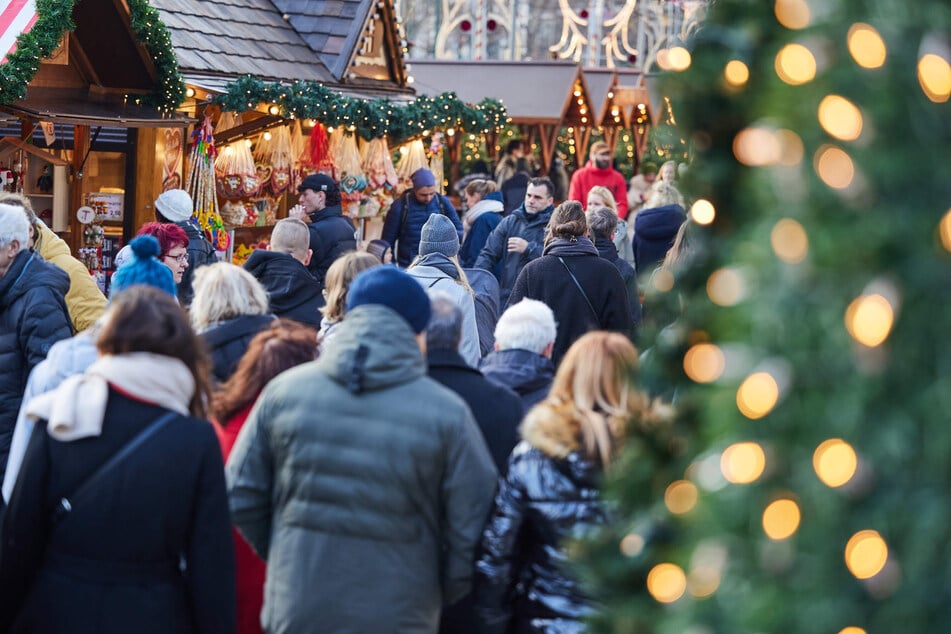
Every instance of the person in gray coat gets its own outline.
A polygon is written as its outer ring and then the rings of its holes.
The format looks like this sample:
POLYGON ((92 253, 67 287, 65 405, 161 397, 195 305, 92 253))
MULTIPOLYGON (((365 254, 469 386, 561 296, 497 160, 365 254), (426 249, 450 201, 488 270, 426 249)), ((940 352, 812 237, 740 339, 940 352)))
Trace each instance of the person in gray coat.
POLYGON ((233 523, 268 565, 262 621, 263 629, 271 634, 309 632, 392 632, 430 634, 437 632, 441 607, 457 601, 469 591, 473 572, 473 553, 495 491, 496 468, 470 411, 461 398, 428 377, 421 346, 431 310, 428 297, 417 281, 394 267, 377 267, 361 273, 350 286, 346 315, 333 341, 316 361, 286 371, 266 386, 239 435, 226 468, 233 523))

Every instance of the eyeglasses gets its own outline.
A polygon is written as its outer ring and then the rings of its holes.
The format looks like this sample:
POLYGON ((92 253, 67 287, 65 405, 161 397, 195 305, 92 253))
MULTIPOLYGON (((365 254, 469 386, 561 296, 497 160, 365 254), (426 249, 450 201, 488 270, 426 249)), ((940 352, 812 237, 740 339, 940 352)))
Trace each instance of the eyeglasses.
POLYGON ((176 261, 180 264, 187 262, 188 259, 187 252, 179 255, 165 254, 164 258, 172 259, 176 261))

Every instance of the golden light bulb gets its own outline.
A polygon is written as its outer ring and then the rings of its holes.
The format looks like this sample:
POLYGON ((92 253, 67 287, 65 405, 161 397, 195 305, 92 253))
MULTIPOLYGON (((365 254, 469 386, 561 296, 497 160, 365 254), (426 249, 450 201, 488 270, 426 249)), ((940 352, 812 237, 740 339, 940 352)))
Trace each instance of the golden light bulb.
POLYGON ((850 101, 838 95, 828 95, 821 100, 818 110, 818 117, 820 124, 827 133, 841 140, 852 141, 860 137, 863 127, 863 118, 859 109, 850 101))
POLYGON ((661 563, 652 568, 647 577, 647 589, 656 601, 663 603, 672 603, 681 597, 686 589, 686 575, 680 567, 671 563, 661 563))
POLYGON ((864 68, 873 69, 881 67, 886 60, 887 54, 886 45, 877 30, 868 24, 856 23, 850 27, 847 37, 848 47, 851 55, 858 65, 864 68))
POLYGON ((765 468, 765 453, 760 445, 754 442, 743 442, 731 445, 721 454, 720 467, 721 473, 730 482, 736 484, 748 484, 753 482, 761 476, 765 468))
POLYGON ((942 244, 947 251, 951 252, 951 209, 949 209, 943 217, 939 224, 939 233, 942 244))
POLYGON ((845 325, 850 335, 861 344, 870 347, 875 347, 884 342, 890 333, 894 323, 894 309, 886 298, 878 294, 862 295, 852 301, 845 312, 845 325))
POLYGON ((815 170, 822 181, 828 186, 834 189, 847 189, 852 183, 855 176, 855 166, 850 156, 843 150, 834 146, 821 146, 815 155, 814 164, 815 170))
POLYGON ((808 48, 800 44, 793 43, 785 46, 778 52, 775 61, 775 70, 782 81, 790 85, 800 85, 811 81, 816 76, 817 65, 814 55, 808 48))
POLYGON ((690 210, 690 215, 693 221, 700 225, 710 225, 714 220, 716 215, 716 211, 712 203, 705 199, 698 199, 692 206, 690 210))
POLYGON ((838 634, 867 634, 866 630, 859 627, 853 626, 849 626, 840 630, 838 634))
POLYGON ((785 218, 778 221, 772 229, 770 237, 771 247, 778 258, 784 262, 794 264, 802 262, 808 254, 809 244, 807 233, 800 223, 793 219, 785 218))
POLYGON ((671 70, 678 72, 684 71, 690 67, 692 60, 690 52, 685 48, 681 46, 677 46, 670 49, 668 53, 668 64, 671 70))
POLYGON ((813 455, 813 467, 818 477, 826 485, 833 488, 842 486, 851 480, 857 469, 858 461, 856 453, 852 446, 841 439, 836 438, 825 441, 818 446, 813 455))
POLYGON ((278 115, 280 112, 280 108, 276 105, 271 105, 268 109, 269 114, 273 115, 274 116, 278 115))
POLYGON ((787 499, 779 499, 770 503, 764 511, 762 518, 762 524, 764 531, 769 538, 777 541, 789 538, 797 531, 800 524, 801 514, 799 507, 794 500, 787 499))
POLYGON ((696 486, 692 482, 685 480, 680 480, 674 482, 667 487, 664 496, 665 504, 671 513, 679 515, 687 513, 695 507, 698 497, 698 491, 696 486))
POLYGON ((951 64, 937 54, 926 54, 919 60, 917 68, 919 82, 925 95, 933 102, 938 103, 947 102, 951 93, 951 64))
POLYGON ((731 60, 726 65, 724 71, 724 77, 728 84, 738 87, 746 84, 750 75, 749 69, 745 63, 739 60, 731 60))
POLYGON ((655 60, 657 64, 660 69, 666 71, 671 70, 670 60, 669 49, 663 48, 658 51, 656 55, 655 60))
POLYGON ((845 562, 850 572, 858 579, 868 579, 878 574, 885 565, 888 557, 888 548, 886 543, 879 533, 873 530, 864 530, 858 532, 849 539, 845 549, 845 562))
POLYGON ((774 7, 774 11, 778 22, 788 29, 796 30, 805 28, 809 26, 811 19, 811 13, 810 8, 806 0, 776 0, 774 7))
POLYGON ((747 377, 737 390, 736 401, 738 408, 743 415, 754 420, 766 416, 775 406, 778 401, 779 393, 779 388, 775 379, 768 372, 757 372, 747 377))
POLYGON ((773 132, 767 129, 758 127, 749 127, 740 131, 735 138, 733 144, 733 152, 739 162, 752 167, 773 165, 779 162, 782 152, 779 140, 773 132))
POLYGON ((263 138, 265 141, 269 141, 273 138, 271 132, 267 131, 263 133, 263 138))
POLYGON ((722 268, 713 272, 708 279, 706 289, 711 301, 718 305, 726 307, 733 306, 742 301, 746 295, 746 285, 743 277, 736 269, 728 268, 722 268))
POLYGON ((692 380, 698 383, 708 383, 717 380, 722 374, 725 368, 725 357, 721 349, 717 345, 706 343, 701 343, 693 346, 688 350, 684 358, 684 369, 687 376, 692 380))

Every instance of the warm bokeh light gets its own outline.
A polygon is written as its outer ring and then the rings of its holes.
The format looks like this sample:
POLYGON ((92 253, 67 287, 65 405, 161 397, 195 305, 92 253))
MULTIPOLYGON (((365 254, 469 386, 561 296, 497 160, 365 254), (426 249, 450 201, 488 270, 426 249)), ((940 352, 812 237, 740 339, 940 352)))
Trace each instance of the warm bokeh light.
POLYGON ((788 499, 779 499, 770 503, 764 511, 762 518, 762 525, 765 533, 772 540, 783 540, 792 536, 798 529, 801 518, 800 510, 795 501, 788 499))
POLYGON ((662 70, 667 71, 671 70, 670 62, 669 57, 669 48, 663 48, 659 50, 658 49, 655 60, 658 66, 662 70))
POLYGON ((853 626, 849 626, 840 630, 838 634, 867 634, 866 630, 859 627, 853 626))
POLYGON ((675 281, 673 274, 667 268, 658 268, 651 277, 651 282, 655 289, 661 292, 668 292, 673 288, 675 281))
POLYGON ((620 545, 620 550, 625 556, 634 557, 640 554, 644 548, 645 542, 644 538, 640 535, 636 533, 631 533, 622 538, 620 545))
POLYGON ((787 263, 794 264, 802 262, 808 254, 809 246, 808 236, 802 225, 794 219, 784 218, 776 223, 771 231, 770 240, 773 251, 780 260, 787 263))
POLYGON ((765 453, 760 445, 754 442, 744 442, 731 445, 724 450, 720 460, 720 467, 722 475, 730 482, 736 484, 748 484, 753 482, 761 476, 765 468, 765 453))
POLYGON ((785 129, 781 129, 774 132, 780 147, 780 151, 779 164, 787 166, 796 166, 803 160, 804 152, 804 145, 798 134, 791 130, 785 129))
POLYGON ((926 54, 918 61, 918 79, 923 91, 930 101, 937 103, 947 102, 951 94, 951 65, 948 61, 936 54, 926 54))
POLYGON ((746 84, 749 78, 750 74, 748 66, 743 62, 739 60, 731 60, 726 65, 724 71, 724 77, 728 84, 738 87, 746 84))
POLYGON ((947 251, 951 252, 951 209, 949 209, 943 217, 939 225, 939 230, 941 242, 947 251))
POLYGON ((775 69, 780 79, 784 82, 791 85, 800 85, 811 81, 816 76, 817 63, 813 53, 805 46, 793 43, 785 46, 778 52, 775 61, 775 69))
POLYGON ((850 572, 858 579, 868 579, 878 574, 885 565, 888 557, 888 548, 886 543, 879 533, 873 530, 863 530, 852 536, 845 547, 845 561, 850 572))
POLYGON ((776 381, 768 372, 757 372, 747 377, 737 390, 736 401, 738 408, 743 415, 751 419, 758 419, 768 414, 776 405, 779 395, 779 389, 776 381))
POLYGON ((809 26, 811 19, 811 13, 809 5, 805 0, 776 0, 774 7, 775 14, 778 22, 788 29, 796 30, 805 28, 809 26))
POLYGON ((716 212, 715 208, 711 202, 705 199, 699 199, 691 206, 690 215, 693 221, 701 225, 708 225, 712 223, 716 216, 716 212))
POLYGON ((834 438, 825 441, 818 446, 813 455, 813 464, 815 472, 821 481, 828 486, 834 488, 842 486, 850 481, 856 472, 858 463, 857 454, 850 444, 841 439, 834 438))
POLYGON ((687 579, 687 587, 690 594, 695 597, 700 598, 710 597, 716 591, 720 584, 721 580, 720 572, 717 568, 710 566, 703 566, 691 569, 687 579))
POLYGON ((825 184, 834 189, 846 189, 851 185, 855 176, 855 167, 851 158, 845 151, 834 146, 821 146, 814 158, 816 173, 825 184))
POLYGON ((736 269, 728 268, 722 268, 712 273, 708 279, 706 287, 708 295, 715 304, 726 307, 736 305, 746 297, 746 286, 744 278, 736 269))
POLYGON ((669 485, 666 490, 664 496, 665 504, 671 513, 679 515, 687 513, 695 507, 698 497, 698 489, 694 484, 686 480, 679 480, 669 485))
POLYGON ((862 23, 856 23, 850 27, 847 38, 848 46, 851 55, 859 66, 869 69, 876 69, 883 65, 887 56, 886 46, 878 31, 870 25, 862 23))
POLYGON ((692 60, 690 52, 685 48, 681 46, 672 47, 668 52, 668 64, 671 70, 679 72, 687 69, 690 67, 692 60))
POLYGON ((779 140, 773 132, 765 128, 749 127, 739 132, 733 141, 733 151, 738 161, 749 166, 766 166, 778 163, 782 155, 782 149, 779 140))
POLYGON ((870 347, 874 347, 883 343, 888 336, 894 324, 894 309, 886 298, 879 294, 861 295, 852 301, 845 312, 845 325, 850 335, 861 344, 870 347))
POLYGON ((725 356, 722 350, 716 345, 707 343, 701 343, 693 346, 688 350, 684 358, 684 369, 687 376, 692 380, 698 383, 707 383, 715 381, 722 375, 725 368, 725 356))
POLYGON ((863 119, 861 111, 850 101, 838 95, 827 95, 820 103, 818 110, 818 118, 821 126, 829 134, 841 140, 850 141, 858 139, 863 129, 863 119))
POLYGON ((663 603, 672 603, 681 597, 686 589, 686 575, 680 567, 671 563, 662 563, 655 566, 649 573, 647 579, 647 589, 656 601, 663 603))

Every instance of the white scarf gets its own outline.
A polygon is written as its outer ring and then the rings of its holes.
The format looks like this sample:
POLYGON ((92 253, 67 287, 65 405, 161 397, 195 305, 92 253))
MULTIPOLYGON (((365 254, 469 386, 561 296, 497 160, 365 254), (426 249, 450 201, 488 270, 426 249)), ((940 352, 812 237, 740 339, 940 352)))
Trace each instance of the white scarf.
POLYGON ((189 415, 189 404, 195 390, 195 381, 188 367, 179 359, 151 353, 139 352, 101 357, 82 374, 67 378, 57 389, 35 397, 27 405, 26 415, 33 420, 46 419, 48 433, 57 440, 66 442, 100 435, 107 402, 109 384, 137 399, 163 407, 184 415, 189 415))
POLYGON ((479 201, 470 209, 466 213, 463 222, 466 233, 477 218, 487 212, 500 213, 504 210, 504 205, 500 201, 489 199, 484 199, 479 201))

